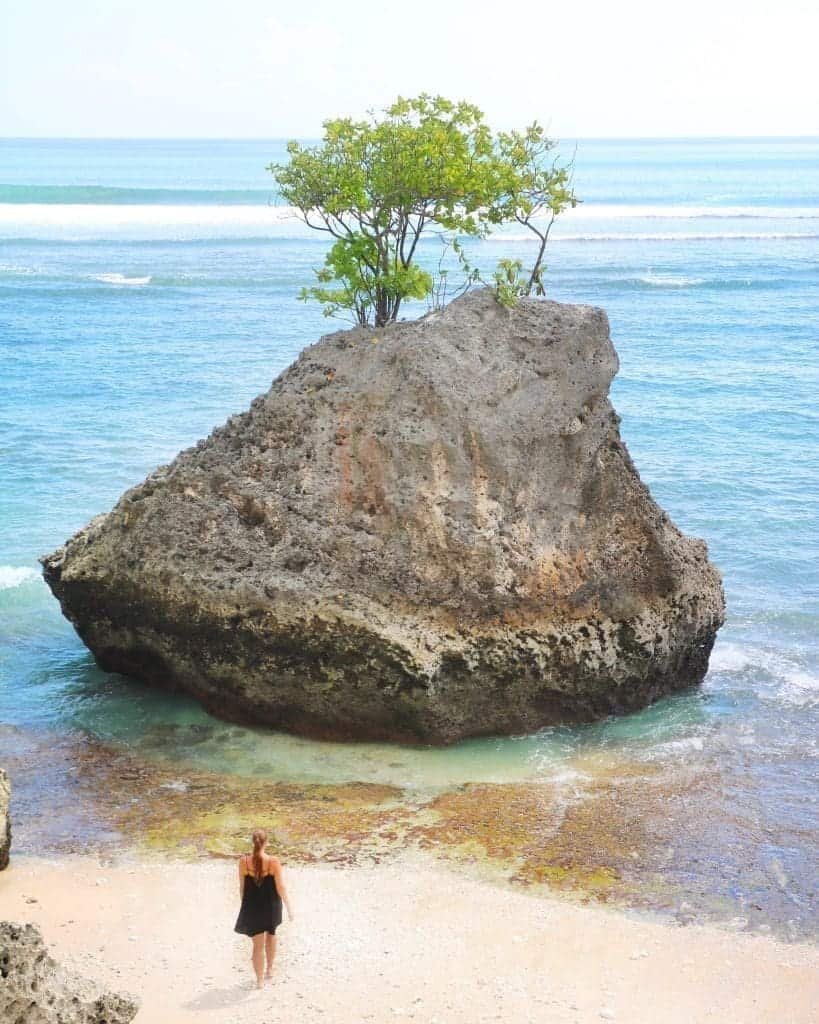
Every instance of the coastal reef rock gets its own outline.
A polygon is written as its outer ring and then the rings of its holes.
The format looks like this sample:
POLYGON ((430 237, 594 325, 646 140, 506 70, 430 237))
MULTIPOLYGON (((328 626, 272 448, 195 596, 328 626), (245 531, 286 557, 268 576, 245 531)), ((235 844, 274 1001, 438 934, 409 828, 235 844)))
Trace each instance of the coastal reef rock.
POLYGON ((0 870, 6 869, 9 862, 11 842, 11 827, 9 806, 10 802, 10 784, 6 772, 0 768, 0 870))
POLYGON ((101 993, 87 981, 61 968, 47 953, 40 931, 36 926, 0 921, 0 1020, 5 1024, 127 1024, 135 1018, 139 1005, 132 1000, 112 993, 101 993))
POLYGON ((724 609, 722 586, 703 541, 684 536, 650 497, 620 437, 608 390, 619 365, 603 310, 527 298, 508 310, 483 289, 419 320, 332 333, 307 349, 250 407, 150 476, 43 561, 45 579, 102 668, 191 693, 215 715, 316 736, 446 743, 472 735, 527 732, 549 723, 590 720, 636 708, 702 680, 724 609))

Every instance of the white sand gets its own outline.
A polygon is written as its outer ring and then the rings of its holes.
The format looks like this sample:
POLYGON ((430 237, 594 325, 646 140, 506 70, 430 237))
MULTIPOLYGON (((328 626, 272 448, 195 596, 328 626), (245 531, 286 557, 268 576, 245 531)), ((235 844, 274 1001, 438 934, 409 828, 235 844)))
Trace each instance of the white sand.
POLYGON ((492 886, 414 859, 375 868, 299 867, 285 872, 297 919, 281 926, 277 977, 259 993, 252 988, 248 941, 231 932, 239 901, 233 863, 146 862, 104 867, 87 858, 52 860, 17 857, 0 877, 0 917, 39 924, 56 957, 105 985, 140 996, 139 1024, 314 1024, 417 1021, 425 1024, 557 1022, 575 1024, 613 1020, 630 1024, 753 1024, 796 1024, 816 1021, 819 1004, 819 950, 705 927, 677 927, 492 886))

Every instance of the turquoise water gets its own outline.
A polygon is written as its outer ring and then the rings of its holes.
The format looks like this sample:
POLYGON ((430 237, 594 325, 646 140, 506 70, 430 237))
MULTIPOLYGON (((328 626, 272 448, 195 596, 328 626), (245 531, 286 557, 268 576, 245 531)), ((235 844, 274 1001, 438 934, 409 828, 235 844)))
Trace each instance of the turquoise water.
MULTIPOLYGON (((588 763, 635 759, 680 769, 698 762, 718 769, 726 793, 743 804, 793 874, 805 877, 816 851, 819 699, 819 389, 819 140, 578 141, 574 176, 583 205, 557 225, 548 259, 551 297, 605 306, 623 366, 612 390, 625 438, 645 481, 682 529, 705 538, 725 580, 729 612, 703 689, 659 704, 639 715, 586 728, 547 730, 535 737, 470 742, 446 751, 316 743, 216 723, 192 703, 98 671, 38 576, 37 559, 115 501, 120 493, 266 389, 302 346, 333 326, 294 297, 322 259, 324 242, 301 227, 277 201, 264 165, 283 156, 282 142, 0 141, 0 720, 24 730, 88 735, 124 744, 141 754, 222 770, 299 779, 379 779, 421 789, 474 780, 573 777, 588 763)), ((510 232, 471 248, 486 269, 500 256, 529 256, 531 244, 510 232)))

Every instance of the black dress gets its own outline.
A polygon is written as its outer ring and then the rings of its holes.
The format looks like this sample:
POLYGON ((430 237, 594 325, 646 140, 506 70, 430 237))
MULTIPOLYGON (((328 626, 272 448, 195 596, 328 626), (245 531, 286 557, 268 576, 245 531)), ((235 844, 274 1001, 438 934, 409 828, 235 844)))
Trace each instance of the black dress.
POLYGON ((245 875, 241 906, 234 930, 238 933, 250 936, 265 932, 274 934, 282 921, 282 903, 272 874, 267 874, 258 882, 253 874, 245 875))

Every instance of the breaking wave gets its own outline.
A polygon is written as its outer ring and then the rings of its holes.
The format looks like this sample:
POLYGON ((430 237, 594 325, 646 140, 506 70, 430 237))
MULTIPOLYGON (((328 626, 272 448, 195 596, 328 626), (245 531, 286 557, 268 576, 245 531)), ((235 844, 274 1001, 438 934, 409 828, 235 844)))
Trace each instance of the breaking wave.
POLYGON ((733 643, 719 643, 710 657, 709 674, 724 674, 753 679, 755 692, 760 699, 802 707, 819 707, 819 674, 800 664, 792 657, 761 647, 745 646, 733 643))
POLYGON ((97 275, 93 275, 93 280, 103 283, 115 285, 138 286, 148 285, 152 279, 150 275, 129 277, 119 273, 105 273, 97 275))
MULTIPOLYGON (((189 202, 165 203, 12 202, 0 204, 0 236, 9 239, 36 239, 66 241, 123 239, 128 240, 160 240, 306 238, 325 238, 304 225, 294 207, 259 203, 247 204, 189 202)), ((819 208, 654 206, 599 204, 590 203, 565 212, 558 220, 552 234, 553 241, 636 241, 817 238, 809 226, 811 221, 819 221, 819 208), (776 231, 721 231, 722 221, 778 221, 776 231), (649 227, 651 220, 680 225, 661 231, 612 231, 621 222, 630 222, 635 227, 649 227), (683 226, 701 222, 702 230, 690 231, 683 226), (799 222, 806 222, 804 231, 789 230, 799 222)), ((490 241, 537 241, 531 232, 506 233, 502 230, 490 236, 490 241)))
POLYGON ((0 590, 12 589, 17 587, 26 582, 39 578, 39 573, 34 569, 30 567, 26 567, 6 566, 4 565, 0 567, 0 590))

